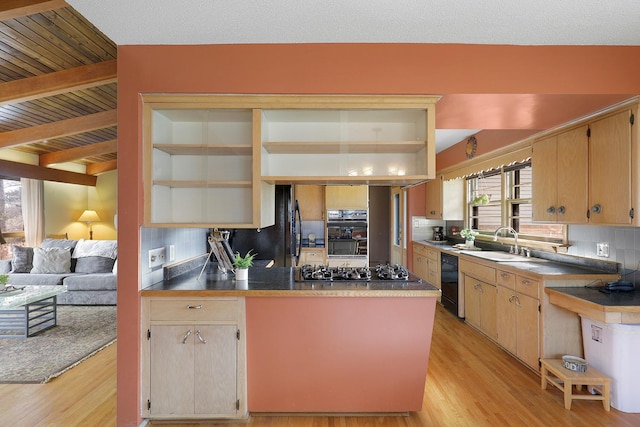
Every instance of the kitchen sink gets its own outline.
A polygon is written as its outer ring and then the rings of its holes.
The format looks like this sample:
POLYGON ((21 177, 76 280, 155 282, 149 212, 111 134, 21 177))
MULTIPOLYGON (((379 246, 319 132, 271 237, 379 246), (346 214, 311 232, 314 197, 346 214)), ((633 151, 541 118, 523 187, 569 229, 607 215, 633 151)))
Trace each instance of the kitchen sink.
POLYGON ((461 253, 492 261, 499 262, 531 262, 542 261, 536 258, 527 257, 520 255, 512 254, 507 252, 497 251, 484 251, 462 250, 461 253))

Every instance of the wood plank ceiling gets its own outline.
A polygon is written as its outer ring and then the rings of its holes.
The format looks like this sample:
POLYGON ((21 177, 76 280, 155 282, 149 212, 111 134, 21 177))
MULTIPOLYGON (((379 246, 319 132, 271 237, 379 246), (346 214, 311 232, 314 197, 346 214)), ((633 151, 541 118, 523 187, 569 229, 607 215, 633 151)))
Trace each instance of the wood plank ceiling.
MULTIPOLYGON (((3 0, 0 4, 0 150, 13 149, 38 156, 39 164, 30 174, 41 175, 41 179, 53 172, 42 169, 57 163, 71 162, 86 165, 86 175, 95 175, 117 168, 117 46, 82 16, 62 0, 3 0)), ((0 165, 0 175, 11 175, 11 162, 3 161, 0 165)), ((78 180, 65 178, 56 180, 69 182, 78 180)))

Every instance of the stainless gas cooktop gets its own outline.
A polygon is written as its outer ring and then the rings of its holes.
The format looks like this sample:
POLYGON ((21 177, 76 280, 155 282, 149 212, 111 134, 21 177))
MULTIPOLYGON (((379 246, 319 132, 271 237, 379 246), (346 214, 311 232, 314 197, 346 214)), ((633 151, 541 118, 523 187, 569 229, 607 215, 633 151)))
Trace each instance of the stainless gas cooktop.
POLYGON ((375 267, 331 267, 324 265, 307 265, 302 266, 296 270, 295 281, 313 281, 327 282, 336 281, 344 282, 379 281, 393 281, 416 282, 421 282, 421 279, 401 265, 397 264, 380 264, 375 267))

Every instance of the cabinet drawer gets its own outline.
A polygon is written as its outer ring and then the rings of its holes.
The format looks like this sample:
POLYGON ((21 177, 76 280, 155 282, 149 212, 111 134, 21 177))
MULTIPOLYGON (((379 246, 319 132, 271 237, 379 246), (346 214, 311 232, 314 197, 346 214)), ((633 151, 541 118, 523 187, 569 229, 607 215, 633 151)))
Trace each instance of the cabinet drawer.
POLYGON ((534 279, 518 275, 516 278, 516 291, 532 297, 534 298, 539 299, 539 281, 534 279))
POLYGON ((300 255, 300 263, 321 264, 325 264, 325 253, 324 249, 310 249, 302 248, 300 255))
POLYGON ((427 249, 427 257, 432 260, 434 261, 438 261, 439 255, 439 251, 435 249, 427 249))
POLYGON ((169 320, 174 321, 237 321, 239 314, 239 305, 237 299, 203 299, 199 298, 171 299, 158 298, 150 301, 150 321, 157 321, 169 320))
POLYGON ((428 250, 426 246, 419 244, 414 244, 413 247, 414 253, 427 257, 428 255, 428 250))
POLYGON ((496 270, 496 284, 510 289, 515 290, 516 275, 512 273, 506 271, 500 270, 496 270))
POLYGON ((459 263, 459 269, 464 273, 462 274, 468 275, 485 282, 492 284, 496 283, 496 272, 495 268, 490 267, 483 265, 478 264, 461 259, 459 263))

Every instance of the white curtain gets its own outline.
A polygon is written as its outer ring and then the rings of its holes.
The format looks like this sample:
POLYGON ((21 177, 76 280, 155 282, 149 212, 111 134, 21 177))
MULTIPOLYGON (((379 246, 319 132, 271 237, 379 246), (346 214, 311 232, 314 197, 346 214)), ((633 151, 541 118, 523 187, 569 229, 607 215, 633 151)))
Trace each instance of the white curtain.
POLYGON ((30 247, 36 247, 45 239, 44 210, 44 186, 43 181, 39 180, 25 178, 21 178, 22 208, 25 236, 25 246, 30 247))

